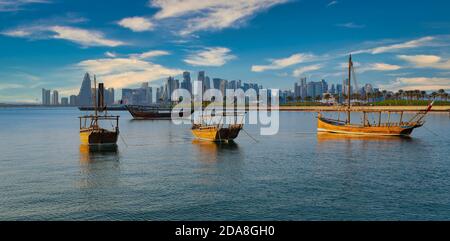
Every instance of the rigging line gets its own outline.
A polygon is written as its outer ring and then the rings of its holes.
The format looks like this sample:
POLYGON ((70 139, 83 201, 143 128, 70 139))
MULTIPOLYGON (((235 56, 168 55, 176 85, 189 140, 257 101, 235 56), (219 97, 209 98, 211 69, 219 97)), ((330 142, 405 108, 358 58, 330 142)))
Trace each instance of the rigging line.
POLYGON ((126 142, 122 135, 119 134, 120 137, 123 143, 124 143, 127 149, 129 146, 126 142))
POLYGON ((443 136, 440 135, 430 129, 428 129, 425 125, 421 126, 425 128, 423 129, 425 129, 436 136, 440 137, 444 139, 449 140, 443 136))
POLYGON ((245 133, 252 139, 257 143, 259 143, 259 141, 253 137, 243 128, 242 129, 244 132, 245 133))

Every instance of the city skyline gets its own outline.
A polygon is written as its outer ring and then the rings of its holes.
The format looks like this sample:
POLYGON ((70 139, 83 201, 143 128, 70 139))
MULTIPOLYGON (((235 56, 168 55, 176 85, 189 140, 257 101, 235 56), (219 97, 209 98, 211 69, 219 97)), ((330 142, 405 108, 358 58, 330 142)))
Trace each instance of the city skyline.
POLYGON ((82 1, 18 1, 8 0, 8 4, 0 5, 0 48, 0 67, 0 102, 26 102, 39 103, 42 97, 41 88, 58 90, 60 98, 77 95, 80 87, 80 78, 86 71, 95 74, 106 86, 119 90, 125 88, 136 88, 146 81, 151 86, 159 86, 170 76, 183 81, 183 72, 207 71, 212 83, 214 78, 250 82, 270 88, 289 89, 304 76, 313 81, 325 80, 329 83, 340 84, 345 76, 345 63, 349 53, 353 53, 358 80, 362 83, 370 83, 374 86, 392 91, 414 89, 433 91, 450 89, 450 19, 444 11, 450 7, 450 2, 436 1, 433 5, 422 1, 409 1, 408 3, 380 1, 362 4, 348 0, 335 1, 289 0, 233 1, 197 1, 187 0, 170 2, 165 0, 153 1, 143 0, 125 4, 119 1, 112 1, 107 5, 82 1), (96 4, 106 9, 98 13, 96 4), (384 18, 378 17, 381 10, 384 18))

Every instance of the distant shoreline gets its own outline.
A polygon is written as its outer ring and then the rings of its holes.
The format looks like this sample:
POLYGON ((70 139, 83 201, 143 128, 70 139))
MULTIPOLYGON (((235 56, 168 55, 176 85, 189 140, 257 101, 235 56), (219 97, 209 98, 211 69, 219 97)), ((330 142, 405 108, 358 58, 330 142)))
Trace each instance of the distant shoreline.
MULTIPOLYGON (((356 111, 379 111, 377 110, 386 111, 397 111, 414 112, 426 109, 426 106, 356 106, 352 108, 356 111)), ((301 111, 308 112, 329 111, 331 112, 336 111, 342 111, 344 107, 340 106, 280 106, 280 111, 301 111)), ((450 106, 433 106, 431 112, 450 112, 450 106)))
MULTIPOLYGON (((427 106, 354 106, 353 109, 355 111, 397 111, 414 112, 424 110, 427 106)), ((318 111, 328 112, 343 111, 345 107, 341 106, 280 106, 278 111, 284 111, 315 112, 320 112, 318 111)), ((12 104, 10 105, 0 105, 0 108, 50 108, 54 109, 65 108, 79 108, 74 106, 52 106, 32 105, 28 105, 12 104)), ((433 106, 431 112, 450 112, 450 106, 433 106)), ((125 109, 120 111, 126 111, 125 109)))

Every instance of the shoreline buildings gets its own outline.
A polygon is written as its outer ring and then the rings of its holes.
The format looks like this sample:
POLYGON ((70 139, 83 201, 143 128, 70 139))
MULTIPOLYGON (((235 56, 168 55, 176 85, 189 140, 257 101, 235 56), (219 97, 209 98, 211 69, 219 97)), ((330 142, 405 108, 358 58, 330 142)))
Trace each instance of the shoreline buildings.
MULTIPOLYGON (((92 84, 90 75, 87 72, 84 76, 80 89, 79 94, 77 95, 71 95, 68 97, 59 97, 59 93, 56 89, 52 91, 48 89, 42 89, 42 100, 41 104, 45 106, 92 106, 94 97, 94 90, 95 89, 91 88, 92 84)), ((113 105, 115 101, 115 92, 114 88, 104 89, 104 100, 107 105, 113 105)))

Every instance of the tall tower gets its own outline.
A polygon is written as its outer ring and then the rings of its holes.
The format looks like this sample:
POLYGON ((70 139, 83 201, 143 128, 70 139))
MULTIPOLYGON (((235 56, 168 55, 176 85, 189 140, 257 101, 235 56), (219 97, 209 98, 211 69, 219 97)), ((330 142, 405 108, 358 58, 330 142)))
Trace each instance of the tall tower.
POLYGON ((52 99, 52 103, 50 104, 55 105, 59 105, 59 94, 57 90, 54 90, 53 92, 52 99))
POLYGON ((191 81, 190 72, 185 71, 184 73, 183 71, 183 77, 182 88, 184 88, 190 92, 191 94, 192 90, 192 86, 191 81))
POLYGON ((78 97, 78 105, 81 106, 91 106, 93 103, 92 98, 91 81, 89 73, 86 73, 83 80, 78 97))
POLYGON ((42 89, 42 105, 50 105, 50 93, 51 91, 46 89, 42 89))

